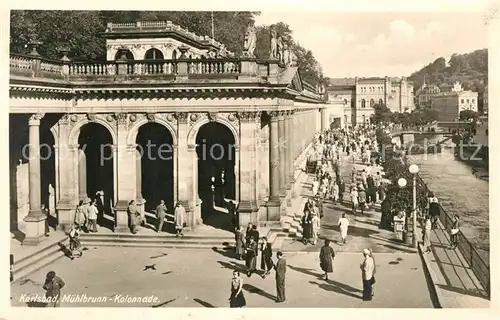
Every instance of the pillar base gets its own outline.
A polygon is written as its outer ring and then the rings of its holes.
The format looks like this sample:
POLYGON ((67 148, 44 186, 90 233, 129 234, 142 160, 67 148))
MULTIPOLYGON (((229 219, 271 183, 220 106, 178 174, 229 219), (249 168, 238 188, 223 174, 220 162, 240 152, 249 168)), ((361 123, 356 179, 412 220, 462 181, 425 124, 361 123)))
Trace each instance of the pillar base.
POLYGON ((128 206, 128 201, 126 200, 119 200, 116 205, 115 210, 116 225, 113 232, 124 233, 130 232, 128 214, 127 210, 128 206))
POLYGON ((26 223, 26 227, 25 238, 22 243, 24 245, 36 245, 40 244, 45 237, 45 232, 46 216, 39 211, 31 211, 28 216, 23 219, 26 223))
POLYGON ((281 203, 281 198, 279 197, 274 197, 270 196, 266 204, 267 210, 267 220, 270 221, 280 221, 280 217, 281 217, 280 213, 281 203))
POLYGON ((56 207, 58 214, 58 225, 60 225, 62 230, 65 232, 69 232, 70 229, 74 222, 75 209, 76 209, 75 205, 69 200, 59 200, 56 207))

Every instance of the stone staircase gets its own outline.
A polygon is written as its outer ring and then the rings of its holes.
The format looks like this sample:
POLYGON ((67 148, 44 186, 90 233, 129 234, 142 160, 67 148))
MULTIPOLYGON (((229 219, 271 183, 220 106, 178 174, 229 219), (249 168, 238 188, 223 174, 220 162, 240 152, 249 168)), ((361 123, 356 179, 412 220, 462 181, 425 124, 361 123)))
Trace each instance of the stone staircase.
POLYGON ((17 259, 15 252, 14 254, 14 264, 12 268, 13 278, 14 276, 14 282, 21 281, 27 278, 30 274, 39 270, 51 264, 57 260, 65 256, 66 251, 65 249, 69 242, 68 237, 65 235, 57 237, 56 235, 57 240, 48 242, 41 247, 32 247, 33 251, 28 254, 17 259))

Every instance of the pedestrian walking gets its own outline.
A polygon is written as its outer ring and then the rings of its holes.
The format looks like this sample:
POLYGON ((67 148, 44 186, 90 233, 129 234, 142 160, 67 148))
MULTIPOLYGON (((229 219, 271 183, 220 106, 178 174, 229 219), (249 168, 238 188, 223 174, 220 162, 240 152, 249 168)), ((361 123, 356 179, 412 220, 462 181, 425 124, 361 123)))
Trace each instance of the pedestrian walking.
POLYGON ((309 242, 312 237, 312 217, 311 213, 309 209, 306 209, 301 219, 302 233, 302 242, 305 244, 309 243, 309 242))
POLYGON ((458 215, 455 215, 451 231, 450 241, 451 243, 450 249, 454 249, 457 247, 458 243, 458 237, 460 225, 460 220, 458 215))
POLYGON ((236 231, 235 236, 235 250, 236 258, 239 260, 241 260, 245 252, 245 241, 243 231, 243 227, 239 227, 236 231))
POLYGON ((50 234, 50 230, 49 221, 51 217, 49 211, 45 205, 46 204, 41 204, 41 210, 42 214, 46 217, 44 226, 45 228, 45 236, 49 236, 50 234))
POLYGON ((78 204, 76 209, 74 222, 80 229, 84 229, 86 227, 87 223, 87 216, 86 211, 84 207, 83 200, 80 200, 78 204))
POLYGON ((362 274, 363 289, 363 293, 362 297, 363 301, 368 301, 372 300, 372 284, 373 278, 374 264, 373 258, 370 255, 370 249, 363 249, 363 253, 364 259, 360 266, 362 274))
POLYGON ((276 275, 275 278, 276 282, 277 296, 276 303, 280 303, 285 302, 286 299, 285 294, 285 281, 287 264, 285 259, 283 258, 283 254, 280 250, 277 253, 277 262, 274 267, 276 275))
POLYGON ((339 185, 333 181, 331 190, 332 194, 331 197, 332 199, 334 204, 338 204, 337 203, 339 199, 339 185))
POLYGON ((432 193, 434 192, 429 192, 428 197, 428 212, 430 216, 432 229, 436 229, 438 225, 438 221, 440 214, 440 208, 438 198, 432 193))
POLYGON ((45 282, 42 289, 46 290, 45 296, 48 302, 47 307, 59 307, 60 305, 61 289, 65 286, 65 282, 59 277, 58 277, 54 271, 51 271, 47 273, 45 282))
POLYGON ((333 249, 330 245, 330 241, 326 238, 325 241, 324 245, 321 249, 319 259, 320 257, 320 266, 321 268, 324 272, 324 276, 325 280, 328 280, 328 273, 332 273, 333 271, 333 259, 335 258, 335 254, 333 249))
POLYGON ((96 205, 95 200, 92 200, 87 210, 88 222, 88 228, 90 232, 97 232, 97 224, 98 210, 96 205))
POLYGON ((423 238, 423 242, 425 249, 426 247, 425 253, 430 253, 431 251, 431 243, 430 238, 432 227, 432 225, 431 220, 429 215, 428 214, 425 218, 424 229, 423 238))
POLYGON ((376 263, 376 261, 373 252, 371 248, 369 248, 371 259, 372 257, 373 263, 373 274, 371 282, 371 295, 373 298, 374 294, 374 290, 376 281, 375 280, 375 276, 377 268, 376 263))
POLYGON ((366 193, 365 188, 361 185, 360 184, 358 195, 359 206, 362 216, 364 213, 364 211, 366 207, 366 193))
POLYGON ((186 213, 184 208, 180 202, 177 202, 176 207, 174 211, 174 217, 175 223, 176 235, 177 237, 182 236, 184 236, 183 232, 183 228, 186 226, 185 217, 186 213))
POLYGON ((80 236, 79 230, 79 226, 78 226, 74 224, 71 228, 69 233, 70 251, 70 257, 72 261, 75 257, 80 257, 82 256, 81 243, 79 239, 79 234, 80 236))
POLYGON ((345 213, 342 213, 342 215, 340 219, 339 217, 338 226, 340 227, 341 237, 341 244, 346 244, 347 232, 348 232, 349 222, 348 218, 347 218, 345 213))
POLYGON ((312 244, 314 245, 317 243, 318 237, 320 230, 320 220, 317 214, 315 213, 313 213, 311 223, 312 221, 312 244))
POLYGON ((341 177, 338 184, 339 186, 339 202, 342 203, 343 203, 344 196, 345 190, 346 192, 345 184, 342 178, 341 177))
POLYGON ((162 230, 167 211, 167 208, 164 200, 161 200, 159 205, 156 208, 156 216, 158 220, 157 233, 160 233, 162 230))
POLYGON ((272 250, 271 243, 269 243, 267 237, 263 237, 261 247, 261 270, 263 270, 264 271, 263 278, 270 274, 270 273, 273 268, 272 254, 272 250))
POLYGON ((246 249, 245 257, 247 270, 247 276, 249 277, 256 271, 257 259, 257 245, 258 245, 255 241, 253 237, 250 237, 246 249))
POLYGON ((246 305, 246 301, 243 292, 243 280, 240 275, 240 271, 234 270, 233 273, 233 277, 231 281, 231 294, 229 299, 230 303, 230 308, 240 308, 245 306, 246 305))
POLYGON ((352 214, 355 215, 356 213, 356 211, 359 205, 358 193, 357 188, 356 186, 353 186, 350 194, 352 207, 352 214))
POLYGON ((134 235, 135 234, 137 233, 138 224, 138 220, 139 214, 134 200, 131 200, 127 209, 129 216, 130 225, 131 231, 134 235))

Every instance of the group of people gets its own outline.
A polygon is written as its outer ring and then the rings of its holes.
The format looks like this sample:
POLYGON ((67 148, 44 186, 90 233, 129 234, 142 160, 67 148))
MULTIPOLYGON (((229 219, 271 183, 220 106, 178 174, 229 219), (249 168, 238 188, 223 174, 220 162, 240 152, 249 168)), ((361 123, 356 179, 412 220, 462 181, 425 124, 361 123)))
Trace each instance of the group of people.
MULTIPOLYGON (((146 224, 146 219, 144 211, 138 209, 134 199, 129 202, 127 210, 129 217, 129 225, 132 233, 136 234, 139 226, 146 224)), ((176 235, 178 237, 184 235, 183 230, 186 226, 186 213, 185 209, 181 203, 177 202, 174 209, 174 223, 176 235)), ((167 214, 168 210, 164 200, 161 200, 159 205, 155 209, 155 213, 157 220, 157 224, 156 229, 157 233, 161 233, 167 214)))

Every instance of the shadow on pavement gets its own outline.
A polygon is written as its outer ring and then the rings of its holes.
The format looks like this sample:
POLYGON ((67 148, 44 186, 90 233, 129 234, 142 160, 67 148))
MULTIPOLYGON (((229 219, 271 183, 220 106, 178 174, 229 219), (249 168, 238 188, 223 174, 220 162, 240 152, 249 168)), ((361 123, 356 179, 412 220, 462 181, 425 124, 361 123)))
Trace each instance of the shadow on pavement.
POLYGON ((360 290, 338 282, 330 280, 327 281, 328 284, 321 284, 317 282, 313 281, 309 281, 309 283, 319 285, 317 286, 326 291, 331 291, 358 299, 362 299, 362 296, 351 293, 354 292, 361 292, 361 290, 360 290))
POLYGON ((316 272, 310 271, 314 269, 309 269, 288 265, 289 268, 295 271, 303 273, 309 275, 313 276, 319 279, 322 279, 323 274, 321 274, 316 272))
POLYGON ((225 247, 221 249, 219 249, 216 247, 212 247, 212 250, 217 253, 221 254, 223 256, 230 258, 234 258, 235 256, 233 248, 229 247, 225 247))
POLYGON ((390 249, 395 250, 406 253, 415 253, 415 251, 413 250, 411 250, 396 246, 387 244, 383 244, 383 246, 390 249))
POLYGON ((246 268, 247 269, 245 265, 234 262, 232 262, 216 261, 224 268, 230 269, 232 270, 236 270, 240 272, 246 272, 246 268))
POLYGON ((194 301, 203 306, 203 307, 210 308, 215 308, 215 306, 207 302, 197 298, 194 298, 193 301, 194 301))
MULTIPOLYGON (((381 232, 365 228, 363 228, 351 225, 348 229, 347 235, 351 237, 369 237, 374 234, 378 234, 381 232)), ((327 230, 338 230, 338 227, 335 225, 324 225, 321 227, 327 230)))
POLYGON ((271 300, 275 301, 277 298, 277 297, 266 292, 261 289, 249 284, 243 284, 243 289, 249 292, 250 293, 255 293, 260 295, 271 300))

